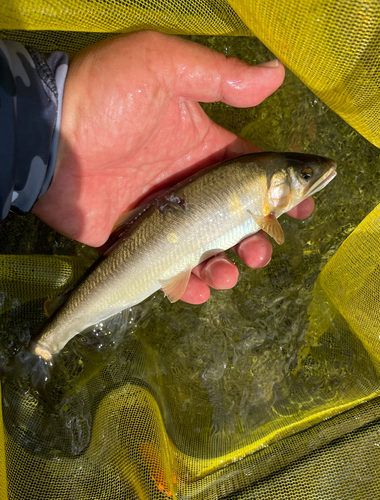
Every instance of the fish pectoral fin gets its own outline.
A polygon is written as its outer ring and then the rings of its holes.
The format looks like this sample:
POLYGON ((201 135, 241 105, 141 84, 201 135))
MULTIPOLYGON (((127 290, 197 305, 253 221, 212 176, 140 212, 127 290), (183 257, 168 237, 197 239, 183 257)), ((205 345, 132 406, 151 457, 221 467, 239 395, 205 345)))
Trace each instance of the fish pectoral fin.
POLYGON ((191 269, 186 269, 177 275, 167 280, 159 280, 163 291, 170 301, 172 303, 178 301, 183 295, 187 287, 190 277, 191 273, 191 269))
POLYGON ((70 293, 63 293, 65 294, 58 295, 52 298, 47 299, 44 304, 44 310, 45 314, 48 318, 52 316, 57 309, 65 302, 69 294, 70 293))
POLYGON ((270 236, 280 245, 284 243, 285 239, 284 233, 282 228, 275 215, 271 214, 263 217, 256 217, 252 215, 255 221, 260 227, 260 228, 270 236))

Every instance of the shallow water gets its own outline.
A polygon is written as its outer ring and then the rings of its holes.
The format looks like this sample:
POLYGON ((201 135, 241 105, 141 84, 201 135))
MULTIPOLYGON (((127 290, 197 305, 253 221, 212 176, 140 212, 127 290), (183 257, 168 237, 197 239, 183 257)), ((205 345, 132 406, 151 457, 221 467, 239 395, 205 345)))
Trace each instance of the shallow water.
MULTIPOLYGON (((315 213, 305 221, 297 221, 285 216, 280 220, 287 240, 282 247, 275 245, 271 263, 265 269, 251 270, 245 267, 234 254, 230 255, 240 269, 239 283, 232 291, 212 291, 211 299, 205 305, 193 306, 179 302, 171 306, 161 293, 106 324, 104 328, 76 337, 56 359, 53 366, 39 364, 22 351, 43 322, 43 300, 22 301, 3 287, 0 298, 2 332, 0 342, 0 365, 4 374, 3 410, 8 432, 29 451, 48 457, 80 455, 89 445, 94 414, 104 395, 130 381, 147 389, 157 400, 169 435, 182 451, 197 456, 209 456, 236 449, 265 435, 279 426, 282 417, 291 421, 347 394, 367 394, 377 386, 377 378, 369 356, 359 341, 348 331, 342 336, 336 323, 312 350, 311 355, 301 371, 297 369, 309 322, 308 311, 316 278, 321 269, 356 226, 378 204, 378 188, 380 179, 379 152, 330 110, 288 70, 285 82, 276 93, 254 109, 236 110, 224 104, 203 104, 204 109, 214 120, 270 151, 301 151, 332 157, 338 162, 338 175, 332 183, 317 195, 315 213)), ((11 216, 0 224, 0 245, 2 253, 38 253, 76 255, 81 258, 95 258, 94 251, 57 235, 32 216, 24 217, 11 216)), ((228 55, 233 55, 254 64, 270 59, 271 55, 256 38, 189 37, 228 55)))

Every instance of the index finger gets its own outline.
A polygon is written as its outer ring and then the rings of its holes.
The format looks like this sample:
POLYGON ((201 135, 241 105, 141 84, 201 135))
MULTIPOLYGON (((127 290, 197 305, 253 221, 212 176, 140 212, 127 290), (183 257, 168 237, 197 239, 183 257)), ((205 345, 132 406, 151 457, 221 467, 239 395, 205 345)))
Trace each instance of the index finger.
POLYGON ((314 209, 315 205, 314 199, 311 196, 303 201, 298 205, 291 209, 287 214, 292 217, 298 219, 304 219, 310 216, 314 209))

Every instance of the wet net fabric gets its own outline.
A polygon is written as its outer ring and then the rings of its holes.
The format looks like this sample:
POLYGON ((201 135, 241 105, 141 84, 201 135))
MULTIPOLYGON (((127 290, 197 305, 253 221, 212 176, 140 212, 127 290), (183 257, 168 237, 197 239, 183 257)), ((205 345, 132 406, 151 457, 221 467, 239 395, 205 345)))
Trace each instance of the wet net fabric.
MULTIPOLYGON (((162 2, 34 2, 20 1, 0 5, 0 34, 48 51, 57 48, 74 51, 114 34, 148 28, 176 34, 248 35, 253 33, 313 91, 313 95, 289 74, 282 89, 255 110, 234 110, 222 105, 204 105, 211 118, 267 149, 306 151, 337 158, 340 176, 318 196, 316 213, 305 223, 284 218, 285 246, 275 249, 270 267, 253 272, 242 267, 238 286, 229 292, 213 292, 211 300, 199 309, 179 303, 170 306, 160 294, 95 330, 74 338, 50 368, 30 358, 24 348, 45 321, 44 301, 70 288, 98 254, 58 235, 35 218, 10 215, 0 226, 0 366, 1 372, 0 499, 163 499, 172 497, 202 499, 361 498, 380 497, 379 464, 380 423, 379 272, 380 215, 378 190, 380 156, 377 150, 326 108, 327 104, 373 144, 378 147, 379 7, 375 2, 244 1, 162 2)), ((272 56, 251 38, 224 39, 210 38, 208 45, 256 64, 272 56)))

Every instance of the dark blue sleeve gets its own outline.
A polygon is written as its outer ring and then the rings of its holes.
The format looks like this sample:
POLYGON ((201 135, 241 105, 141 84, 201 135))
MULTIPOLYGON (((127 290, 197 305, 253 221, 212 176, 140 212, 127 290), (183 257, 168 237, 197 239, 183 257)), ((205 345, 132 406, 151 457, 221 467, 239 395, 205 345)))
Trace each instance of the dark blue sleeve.
POLYGON ((27 48, 16 42, 0 40, 0 219, 5 218, 12 206, 22 212, 30 211, 35 201, 49 188, 54 172, 61 119, 63 89, 68 67, 68 54, 63 52, 56 52, 46 58, 34 48, 27 48))

